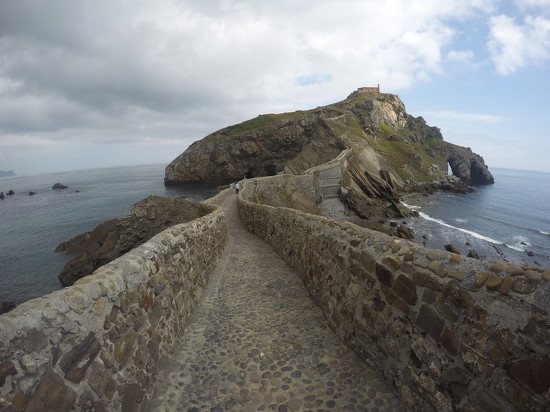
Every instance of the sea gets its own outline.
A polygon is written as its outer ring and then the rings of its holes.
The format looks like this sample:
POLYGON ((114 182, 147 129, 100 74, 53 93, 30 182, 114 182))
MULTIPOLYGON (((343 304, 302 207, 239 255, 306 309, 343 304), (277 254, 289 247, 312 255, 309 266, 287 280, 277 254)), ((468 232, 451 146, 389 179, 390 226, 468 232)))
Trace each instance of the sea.
MULTIPOLYGON (((218 192, 218 184, 188 184, 173 186, 164 186, 164 164, 87 170, 0 179, 0 191, 6 193, 11 189, 16 193, 0 201, 0 302, 10 301, 17 304, 62 288, 57 276, 72 256, 54 252, 57 245, 77 235, 91 230, 104 221, 126 215, 135 203, 152 194, 167 196, 180 196, 196 202, 212 196, 218 192), (69 187, 62 190, 51 190, 52 185, 59 182, 69 187), (29 197, 29 191, 37 192, 29 197)), ((467 194, 441 193, 427 196, 417 195, 407 197, 404 202, 419 212, 420 217, 404 220, 415 232, 414 241, 432 248, 443 249, 445 244, 453 244, 464 256, 473 251, 482 257, 539 266, 550 267, 550 214, 547 209, 550 202, 550 173, 545 173, 491 168, 496 184, 474 188, 476 192, 467 194)))
POLYGON ((120 167, 5 178, 0 179, 0 191, 7 193, 11 189, 16 193, 0 201, 0 302, 13 302, 17 304, 62 288, 58 276, 64 265, 75 256, 53 252, 58 244, 80 234, 91 230, 104 221, 124 216, 130 212, 134 204, 150 195, 177 196, 193 201, 199 201, 217 194, 217 184, 185 184, 174 186, 164 186, 164 165, 148 165, 144 166, 120 167), (54 183, 60 183, 69 187, 61 190, 51 190, 54 183), (29 195, 30 190, 37 194, 29 195))
POLYGON ((546 267, 550 267, 550 173, 494 168, 490 168, 496 182, 491 185, 475 187, 475 192, 466 194, 448 193, 438 193, 426 196, 412 195, 403 200, 405 204, 419 212, 420 217, 408 219, 404 222, 415 231, 414 241, 430 248, 443 249, 445 244, 453 244, 464 256, 473 251, 483 258, 503 260, 516 263, 546 267))

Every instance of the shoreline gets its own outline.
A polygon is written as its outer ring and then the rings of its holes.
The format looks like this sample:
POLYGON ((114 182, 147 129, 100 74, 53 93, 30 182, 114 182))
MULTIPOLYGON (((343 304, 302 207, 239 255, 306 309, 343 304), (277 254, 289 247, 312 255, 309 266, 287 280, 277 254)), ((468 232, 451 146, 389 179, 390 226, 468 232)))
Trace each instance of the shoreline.
MULTIPOLYGON (((412 193, 406 196, 402 204, 411 210, 418 212, 419 217, 409 217, 398 220, 414 231, 414 236, 411 240, 415 243, 433 249, 446 250, 445 245, 449 244, 456 248, 462 256, 492 260, 500 260, 510 263, 521 265, 544 267, 550 267, 550 257, 534 253, 528 249, 531 245, 527 242, 519 240, 517 245, 511 245, 482 233, 461 227, 462 219, 448 215, 442 218, 433 217, 422 211, 423 207, 408 203, 417 203, 418 199, 422 199, 429 205, 432 198, 449 195, 452 193, 443 192, 427 195, 420 193, 412 193), (456 220, 456 225, 451 223, 456 220)), ((523 238, 518 234, 519 239, 523 238)))

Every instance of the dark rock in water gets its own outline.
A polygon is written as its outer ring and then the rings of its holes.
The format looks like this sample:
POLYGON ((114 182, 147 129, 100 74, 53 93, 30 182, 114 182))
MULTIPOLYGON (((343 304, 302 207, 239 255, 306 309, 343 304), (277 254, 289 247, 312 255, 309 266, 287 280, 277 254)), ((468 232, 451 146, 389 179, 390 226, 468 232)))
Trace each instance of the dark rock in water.
POLYGON ((4 192, 0 192, 0 199, 4 199, 5 197, 5 196, 4 192))
POLYGON ((69 187, 65 185, 60 183, 55 183, 52 187, 52 189, 57 190, 65 189, 69 187))
POLYGON ((467 256, 473 258, 477 259, 481 259, 480 255, 474 250, 470 250, 467 256))
POLYGON ((57 246, 55 252, 65 252, 80 255, 68 262, 64 267, 58 278, 65 287, 71 285, 77 280, 91 273, 99 267, 113 260, 143 243, 159 232, 176 224, 187 222, 204 215, 208 212, 202 205, 190 202, 183 199, 157 196, 151 196, 135 204, 131 212, 122 218, 110 220, 99 225, 92 231, 79 235, 72 239, 57 246))
POLYGON ((459 254, 460 256, 460 252, 454 245, 450 244, 445 244, 444 247, 446 250, 452 253, 459 254))
POLYGON ((30 191, 29 192, 29 196, 32 196, 36 194, 36 192, 30 191))
POLYGON ((0 178, 7 177, 9 177, 16 176, 16 175, 13 170, 6 171, 2 170, 0 170, 0 178))
POLYGON ((10 301, 5 301, 0 304, 0 314, 6 313, 12 310, 16 307, 15 303, 10 301))
POLYGON ((528 256, 532 257, 535 256, 535 253, 531 251, 528 251, 526 252, 528 256))
POLYGON ((15 192, 14 191, 10 189, 7 193, 7 195, 11 195, 10 196, 15 194, 15 192))

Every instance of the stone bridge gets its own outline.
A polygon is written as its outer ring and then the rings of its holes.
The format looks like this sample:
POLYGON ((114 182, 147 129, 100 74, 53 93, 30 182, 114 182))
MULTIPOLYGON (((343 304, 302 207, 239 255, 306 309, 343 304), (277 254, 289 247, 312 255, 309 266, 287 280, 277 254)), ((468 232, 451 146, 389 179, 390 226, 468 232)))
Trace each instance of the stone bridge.
POLYGON ((351 410, 424 410, 428 411, 477 410, 546 410, 550 400, 550 369, 549 270, 495 261, 481 261, 431 249, 329 218, 257 203, 260 193, 281 191, 289 180, 316 201, 321 196, 319 175, 314 172, 301 176, 286 175, 246 180, 238 197, 228 190, 207 201, 211 214, 171 228, 68 288, 25 303, 0 318, 0 411, 112 411, 179 411, 268 410, 288 411, 351 410))

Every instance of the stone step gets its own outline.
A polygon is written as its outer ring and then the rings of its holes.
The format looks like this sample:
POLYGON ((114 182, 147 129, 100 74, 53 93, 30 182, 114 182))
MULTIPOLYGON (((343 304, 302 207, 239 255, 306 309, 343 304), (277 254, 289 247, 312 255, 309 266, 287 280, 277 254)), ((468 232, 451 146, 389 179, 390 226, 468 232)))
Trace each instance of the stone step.
POLYGON ((328 177, 326 178, 318 180, 322 183, 334 183, 332 182, 340 183, 340 179, 341 180, 343 179, 340 177, 328 177))
POLYGON ((339 194, 340 189, 340 185, 332 185, 328 186, 321 186, 320 190, 322 196, 338 196, 339 194))
POLYGON ((335 198, 339 198, 339 195, 322 195, 322 200, 330 199, 335 198))

